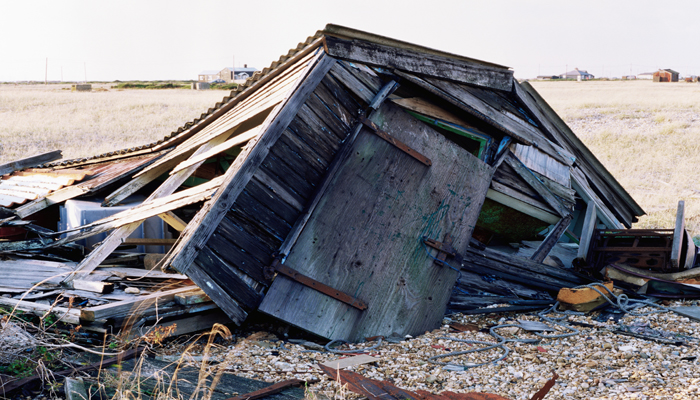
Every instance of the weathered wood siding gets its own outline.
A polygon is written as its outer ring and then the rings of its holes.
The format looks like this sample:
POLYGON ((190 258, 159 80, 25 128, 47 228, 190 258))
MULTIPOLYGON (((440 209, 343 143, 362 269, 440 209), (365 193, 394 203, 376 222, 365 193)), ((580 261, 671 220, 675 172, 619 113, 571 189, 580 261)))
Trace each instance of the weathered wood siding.
MULTIPOLYGON (((205 272, 234 299, 246 309, 256 309, 270 283, 264 276, 264 268, 272 263, 273 257, 315 191, 340 145, 356 122, 358 110, 367 106, 362 100, 349 93, 339 80, 338 76, 347 75, 358 79, 362 75, 358 70, 338 63, 322 80, 306 100, 278 140, 271 146, 268 154, 243 190, 239 195, 195 260, 195 264, 205 272)), ((371 92, 370 88, 362 84, 363 91, 371 92)))
POLYGON ((438 325, 457 275, 455 271, 434 263, 421 239, 426 236, 442 242, 448 232, 454 239, 453 245, 460 251, 465 251, 491 179, 492 168, 393 104, 386 103, 380 108, 373 118, 379 127, 432 160, 432 167, 422 164, 366 129, 360 132, 350 156, 335 177, 286 260, 284 264, 336 289, 357 297, 368 304, 368 310, 360 311, 282 276, 276 278, 260 306, 260 310, 328 338, 359 341, 366 336, 421 333, 438 325))

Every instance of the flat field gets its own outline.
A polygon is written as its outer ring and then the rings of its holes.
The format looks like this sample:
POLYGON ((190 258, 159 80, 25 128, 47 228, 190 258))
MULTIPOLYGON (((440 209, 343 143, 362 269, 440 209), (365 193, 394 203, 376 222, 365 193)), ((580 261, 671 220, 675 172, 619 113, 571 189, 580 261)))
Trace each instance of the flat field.
POLYGON ((700 83, 657 83, 649 81, 609 81, 575 82, 530 81, 534 87, 566 122, 647 213, 635 227, 640 228, 673 228, 678 200, 686 200, 686 221, 689 231, 694 235, 700 235, 700 181, 700 145, 700 83))
POLYGON ((70 85, 26 85, 0 84, 0 163, 51 150, 63 149, 63 156, 68 159, 89 156, 149 143, 161 139, 185 123, 194 119, 225 97, 229 92, 220 90, 200 91, 180 89, 143 90, 136 89, 126 90, 110 89, 110 84, 92 86, 99 89, 89 92, 70 92, 70 85))
MULTIPOLYGON (((531 81, 533 85, 636 200, 647 213, 635 227, 673 227, 678 199, 686 200, 686 221, 693 235, 700 235, 700 184, 695 181, 700 163, 700 85, 688 83, 655 83, 647 81, 623 81, 565 82, 531 81)), ((87 93, 71 92, 68 85, 20 85, 0 84, 0 163, 49 150, 62 149, 65 158, 83 157, 148 143, 160 139, 198 116, 229 93, 220 90, 200 91, 174 89, 160 90, 112 90, 109 84, 101 85, 106 90, 87 93)))

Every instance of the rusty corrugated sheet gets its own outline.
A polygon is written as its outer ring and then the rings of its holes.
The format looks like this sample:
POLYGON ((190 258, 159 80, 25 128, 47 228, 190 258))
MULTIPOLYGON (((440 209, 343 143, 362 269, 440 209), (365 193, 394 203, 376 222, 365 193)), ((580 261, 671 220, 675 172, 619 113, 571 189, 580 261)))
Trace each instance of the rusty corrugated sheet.
POLYGON ((47 170, 30 170, 22 172, 15 172, 5 179, 0 180, 0 206, 5 207, 12 207, 44 197, 57 190, 83 180, 87 176, 95 174, 90 170, 80 170, 73 169, 69 170, 64 170, 60 172, 47 170))
POLYGON ((30 169, 13 173, 7 178, 0 181, 0 207, 12 207, 39 200, 61 189, 71 186, 78 186, 86 193, 128 174, 161 155, 163 153, 154 153, 143 156, 113 160, 90 166, 90 169, 64 169, 56 171, 46 168, 30 169))

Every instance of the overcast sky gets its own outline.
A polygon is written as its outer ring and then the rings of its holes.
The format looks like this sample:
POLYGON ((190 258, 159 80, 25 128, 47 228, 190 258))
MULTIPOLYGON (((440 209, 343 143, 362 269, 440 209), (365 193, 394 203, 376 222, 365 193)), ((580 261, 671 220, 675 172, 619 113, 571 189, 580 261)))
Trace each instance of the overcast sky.
POLYGON ((517 78, 531 78, 538 75, 559 74, 577 67, 598 76, 615 77, 667 68, 675 69, 683 75, 700 75, 700 22, 700 2, 691 0, 662 2, 647 0, 628 1, 506 0, 470 1, 460 0, 369 0, 332 1, 307 0, 229 1, 224 0, 110 1, 62 1, 0 0, 0 81, 43 80, 48 59, 48 80, 140 80, 195 79, 201 70, 220 70, 233 64, 261 69, 328 23, 338 24, 462 55, 512 67, 517 78))

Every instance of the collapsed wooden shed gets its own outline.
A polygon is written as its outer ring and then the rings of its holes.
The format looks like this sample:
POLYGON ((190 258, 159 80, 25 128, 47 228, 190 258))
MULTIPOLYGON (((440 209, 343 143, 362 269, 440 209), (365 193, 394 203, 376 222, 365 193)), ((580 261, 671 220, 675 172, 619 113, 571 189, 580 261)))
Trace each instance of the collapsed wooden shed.
MULTIPOLYGON (((136 192, 149 196, 141 205, 73 230, 60 240, 46 234, 34 244, 34 248, 54 247, 102 232, 112 232, 79 263, 64 285, 90 279, 90 275, 146 218, 158 215, 181 232, 160 266, 188 275, 235 323, 242 323, 251 311, 259 311, 329 339, 360 340, 371 335, 418 334, 439 325, 457 279, 461 297, 512 294, 525 298, 542 298, 558 288, 585 281, 570 270, 570 260, 557 267, 541 263, 562 242, 577 242, 582 233, 600 227, 627 228, 644 212, 528 83, 518 83, 509 68, 330 24, 204 114, 161 143, 150 145, 135 154, 144 158, 135 174, 105 196, 104 207, 114 206, 136 192), (540 240, 528 256, 513 254, 511 243, 540 240), (193 174, 205 179, 192 183, 193 174)), ((15 212, 16 217, 31 217, 29 212, 15 212)))

